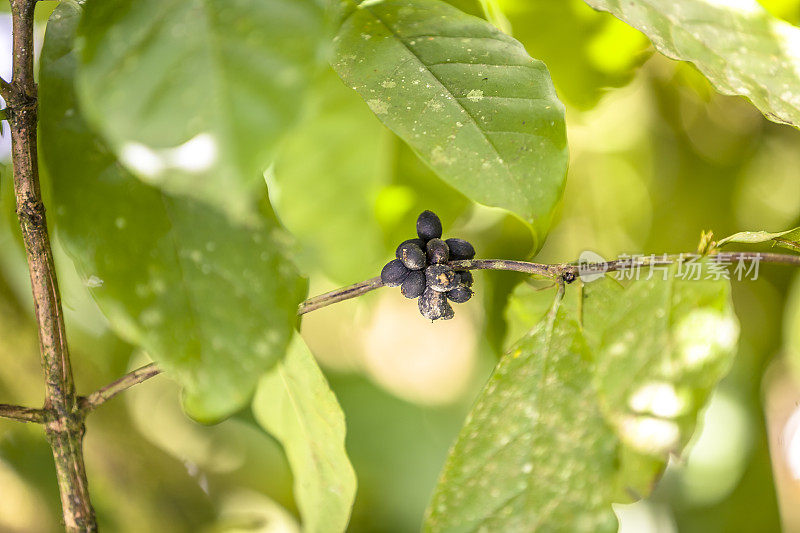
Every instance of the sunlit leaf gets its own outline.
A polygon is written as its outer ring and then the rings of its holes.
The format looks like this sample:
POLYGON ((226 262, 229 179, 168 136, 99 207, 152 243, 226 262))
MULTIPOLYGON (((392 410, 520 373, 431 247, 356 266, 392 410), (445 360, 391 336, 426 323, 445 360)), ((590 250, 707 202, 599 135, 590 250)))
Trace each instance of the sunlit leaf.
POLYGON ((259 424, 282 444, 288 458, 295 481, 295 495, 301 512, 304 531, 312 533, 342 532, 346 528, 355 496, 356 486, 355 475, 344 448, 345 432, 344 415, 334 395, 302 338, 296 335, 285 358, 261 379, 253 404, 253 412, 259 424))
POLYGON ((320 81, 313 94, 315 111, 312 117, 302 123, 283 143, 280 155, 269 174, 270 196, 280 219, 305 247, 300 258, 301 264, 308 273, 319 269, 342 284, 377 275, 385 257, 381 232, 375 220, 375 202, 380 190, 388 183, 390 176, 392 134, 377 121, 356 95, 347 89, 332 72, 320 81))
POLYGON ((671 58, 692 62, 722 94, 746 96, 770 120, 800 127, 800 70, 796 67, 800 61, 800 50, 797 45, 800 40, 800 29, 772 16, 754 0, 738 0, 734 2, 722 2, 715 0, 585 0, 589 5, 597 9, 607 11, 644 33, 660 52, 671 58))
POLYGON ((533 227, 537 248, 542 244, 563 190, 567 155, 563 105, 558 101, 545 65, 531 58, 521 44, 481 19, 466 14, 438 0, 363 2, 343 1, 342 15, 334 47, 334 67, 346 84, 357 91, 380 120, 407 142, 442 178, 476 202, 510 210, 533 227))
POLYGON ((535 530, 616 531, 617 525, 611 503, 632 501, 648 494, 671 453, 678 453, 692 436, 698 413, 732 361, 738 330, 731 306, 728 281, 696 281, 676 279, 673 268, 666 281, 659 276, 634 283, 627 289, 607 277, 584 286, 569 286, 564 300, 542 316, 541 294, 528 285, 518 287, 514 299, 534 298, 535 302, 512 304, 512 319, 533 324, 533 329, 504 356, 481 394, 449 456, 428 511, 427 531, 531 531, 535 530))
POLYGON ((87 117, 107 139, 124 164, 140 178, 171 193, 189 195, 221 207, 239 219, 250 212, 251 199, 272 156, 275 144, 297 117, 319 53, 320 40, 324 37, 321 8, 315 0, 124 0, 113 3, 97 0, 88 2, 79 29, 80 61, 78 80, 80 103, 87 117))
POLYGON ((271 367, 283 354, 296 320, 296 306, 305 293, 304 284, 282 253, 282 232, 271 216, 262 216, 250 226, 240 226, 198 202, 169 195, 136 179, 121 166, 100 139, 89 130, 81 114, 73 86, 76 61, 72 39, 81 11, 74 2, 62 2, 48 25, 42 56, 40 86, 42 156, 52 177, 53 203, 58 234, 113 329, 128 341, 141 346, 184 387, 184 406, 193 417, 214 422, 248 403, 261 373, 271 367))
POLYGON ((722 246, 726 244, 733 243, 758 244, 758 243, 771 242, 777 246, 800 251, 800 227, 780 232, 772 233, 764 231, 746 232, 740 232, 724 238, 717 242, 717 246, 722 246))

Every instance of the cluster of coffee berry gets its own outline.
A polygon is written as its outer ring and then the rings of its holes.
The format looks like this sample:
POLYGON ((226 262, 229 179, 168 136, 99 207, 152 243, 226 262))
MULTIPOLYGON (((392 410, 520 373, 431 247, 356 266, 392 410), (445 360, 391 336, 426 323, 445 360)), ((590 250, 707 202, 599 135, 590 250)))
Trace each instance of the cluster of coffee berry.
POLYGON ((473 275, 468 271, 456 271, 446 263, 451 260, 466 260, 474 258, 475 251, 472 245, 465 240, 456 238, 442 240, 442 225, 438 215, 426 210, 419 215, 416 225, 418 238, 406 240, 397 247, 395 259, 385 265, 381 273, 381 279, 384 284, 390 286, 400 286, 402 294, 408 299, 419 298, 418 305, 422 315, 431 320, 454 318, 454 311, 447 300, 462 304, 472 297, 473 275))

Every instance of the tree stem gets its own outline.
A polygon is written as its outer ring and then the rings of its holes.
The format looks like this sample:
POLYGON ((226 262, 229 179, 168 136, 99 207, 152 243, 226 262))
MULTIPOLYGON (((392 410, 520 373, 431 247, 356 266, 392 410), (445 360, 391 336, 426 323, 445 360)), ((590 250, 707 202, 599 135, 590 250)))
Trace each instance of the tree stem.
POLYGON ((8 116, 12 135, 12 156, 16 207, 27 257, 40 343, 41 361, 44 373, 46 394, 43 409, 46 434, 53 452, 61 497, 65 526, 68 531, 96 531, 97 527, 89 495, 82 450, 82 441, 85 429, 82 413, 78 407, 72 375, 59 291, 39 184, 37 150, 37 90, 33 73, 34 52, 33 33, 35 0, 11 0, 13 36, 13 76, 10 86, 0 87, 7 95, 8 116))

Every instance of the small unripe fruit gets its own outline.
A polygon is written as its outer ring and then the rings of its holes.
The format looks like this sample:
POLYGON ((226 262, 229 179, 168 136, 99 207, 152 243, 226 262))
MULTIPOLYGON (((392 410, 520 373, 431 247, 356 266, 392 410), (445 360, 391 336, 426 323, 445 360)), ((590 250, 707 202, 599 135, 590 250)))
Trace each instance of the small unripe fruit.
POLYGON ((426 245, 428 262, 430 264, 439 264, 446 263, 449 258, 449 250, 446 242, 438 238, 435 238, 428 241, 427 246, 426 245))
POLYGON ((424 271, 420 270, 414 270, 416 271, 411 271, 401 285, 401 293, 407 298, 412 299, 421 296, 426 288, 426 277, 424 271))
POLYGON ((399 259, 395 259, 386 264, 381 271, 381 280, 385 286, 399 286, 406 278, 411 270, 407 269, 399 259))
POLYGON ((440 219, 436 214, 428 210, 421 212, 416 223, 417 232, 419 237, 427 242, 428 240, 436 238, 441 238, 442 234, 442 225, 440 219))
POLYGON ((426 255, 422 248, 421 248, 415 243, 406 241, 399 246, 396 251, 396 256, 408 269, 415 270, 420 270, 426 266, 426 255))
POLYGON ((473 274, 469 271, 456 271, 457 277, 457 284, 462 285, 467 287, 471 287, 474 281, 473 274))
POLYGON ((445 319, 445 320, 453 318, 454 313, 444 294, 433 290, 431 288, 427 288, 419 299, 418 302, 419 309, 422 315, 430 320, 445 319))
POLYGON ((456 303, 465 303, 472 297, 473 293, 471 289, 465 286, 459 286, 453 289, 452 289, 446 293, 447 298, 456 303))
POLYGON ((466 260, 473 259, 475 255, 475 249, 469 242, 463 239, 455 238, 446 239, 446 243, 449 247, 450 257, 451 260, 466 260))
POLYGON ((435 291, 444 292, 456 287, 456 276, 452 268, 446 265, 437 265, 428 266, 425 271, 427 286, 435 291))

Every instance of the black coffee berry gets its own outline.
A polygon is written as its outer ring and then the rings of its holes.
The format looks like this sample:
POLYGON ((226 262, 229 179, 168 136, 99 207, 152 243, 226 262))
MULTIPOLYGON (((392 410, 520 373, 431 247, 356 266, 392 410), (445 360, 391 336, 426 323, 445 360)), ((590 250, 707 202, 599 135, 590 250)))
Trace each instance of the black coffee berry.
POLYGON ((407 298, 412 299, 421 296, 426 288, 426 277, 424 271, 420 270, 414 270, 416 271, 411 271, 401 285, 401 293, 407 298))
POLYGON ((443 319, 446 320, 453 318, 454 313, 446 298, 444 293, 435 291, 427 287, 418 301, 419 310, 423 316, 431 320, 443 319))
POLYGON ((450 256, 450 260, 466 260, 473 259, 475 255, 475 249, 468 241, 457 238, 450 238, 445 241, 449 248, 450 256))
POLYGON ((385 286, 398 286, 404 281, 410 272, 410 271, 399 259, 395 259, 385 265, 381 272, 381 280, 385 286))
POLYGON ((457 280, 457 284, 462 286, 471 287, 474 281, 473 274, 469 271, 456 271, 457 276, 458 276, 457 280))
POLYGON ((426 243, 427 242, 422 239, 418 238, 412 238, 414 239, 409 239, 402 242, 398 248, 403 245, 411 243, 415 244, 420 247, 421 250, 425 251, 426 247, 426 243))
POLYGON ((449 259, 449 248, 444 240, 437 238, 429 240, 426 247, 428 263, 431 264, 441 264, 446 263, 449 259))
POLYGON ((421 212, 416 223, 417 233, 419 237, 427 242, 428 240, 436 238, 441 238, 442 234, 442 225, 439 216, 428 210, 421 212))
POLYGON ((429 265, 425 271, 427 286, 436 291, 445 292, 456 287, 456 275, 452 268, 446 265, 429 265))
POLYGON ((407 241, 399 246, 396 251, 396 256, 409 270, 418 270, 423 269, 426 265, 426 255, 422 248, 415 243, 407 241))
POLYGON ((464 303, 468 301, 473 295, 473 291, 469 288, 465 286, 459 286, 453 289, 452 289, 446 293, 447 298, 456 303, 464 303))
POLYGON ((574 273, 569 271, 563 273, 562 278, 567 284, 569 284, 575 281, 576 277, 574 273))
POLYGON ((400 285, 400 293, 408 299, 418 298, 418 304, 421 314, 431 320, 446 320, 454 317, 454 311, 449 302, 460 303, 467 302, 472 296, 473 274, 467 270, 454 270, 448 261, 461 260, 469 260, 475 258, 475 250, 470 243, 462 239, 454 238, 442 240, 442 224, 438 216, 432 212, 425 210, 419 216, 416 223, 418 238, 403 241, 396 249, 396 258, 385 265, 381 273, 381 279, 384 285, 393 286, 400 285))

